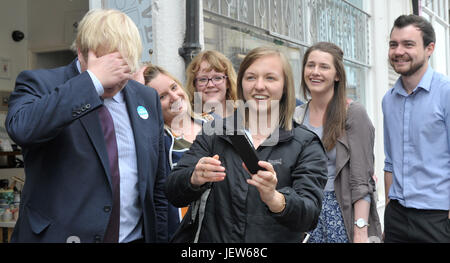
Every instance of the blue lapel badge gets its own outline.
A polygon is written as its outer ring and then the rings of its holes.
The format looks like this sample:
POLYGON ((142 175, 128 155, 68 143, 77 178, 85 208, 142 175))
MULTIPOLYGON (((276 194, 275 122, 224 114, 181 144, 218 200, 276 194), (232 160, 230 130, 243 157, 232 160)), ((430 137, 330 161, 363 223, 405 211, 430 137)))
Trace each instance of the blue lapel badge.
POLYGON ((147 110, 146 108, 142 106, 138 106, 137 108, 137 112, 139 116, 143 119, 148 119, 149 115, 147 110))

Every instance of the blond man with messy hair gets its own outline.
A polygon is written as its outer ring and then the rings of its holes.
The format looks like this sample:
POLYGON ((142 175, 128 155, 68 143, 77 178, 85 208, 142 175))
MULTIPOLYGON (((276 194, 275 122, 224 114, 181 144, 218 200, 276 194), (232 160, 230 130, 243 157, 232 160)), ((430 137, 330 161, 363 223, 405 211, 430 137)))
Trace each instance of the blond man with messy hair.
POLYGON ((124 85, 130 79, 132 79, 132 75, 139 67, 139 60, 141 56, 142 48, 141 39, 137 28, 132 20, 125 14, 116 10, 111 10, 95 9, 88 12, 79 25, 79 31, 71 49, 76 50, 81 66, 81 71, 90 70, 99 80, 103 84, 105 91, 102 97, 113 97, 124 85))
POLYGON ((26 178, 20 210, 21 216, 17 221, 11 242, 167 242, 167 201, 164 194, 165 168, 163 119, 159 97, 156 91, 131 79, 137 68, 142 49, 141 40, 138 30, 132 20, 122 12, 115 10, 91 10, 82 19, 73 47, 78 56, 73 62, 60 68, 40 70, 24 71, 17 78, 15 89, 10 99, 8 116, 5 125, 10 136, 23 150, 26 178))
POLYGON ((71 48, 76 52, 80 53, 87 62, 89 50, 92 50, 98 57, 118 51, 127 62, 131 72, 135 72, 138 68, 142 50, 141 38, 138 30, 134 23, 128 16, 121 12, 113 9, 109 10, 95 9, 88 12, 84 18, 80 23, 78 28, 79 32, 71 48), (124 30, 116 31, 120 26, 124 30))

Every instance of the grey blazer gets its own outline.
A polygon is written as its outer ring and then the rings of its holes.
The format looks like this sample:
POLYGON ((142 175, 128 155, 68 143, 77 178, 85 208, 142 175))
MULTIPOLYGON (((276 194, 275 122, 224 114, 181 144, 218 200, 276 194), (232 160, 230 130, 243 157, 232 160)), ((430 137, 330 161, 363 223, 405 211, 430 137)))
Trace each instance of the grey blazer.
MULTIPOLYGON (((353 242, 354 219, 354 203, 369 194, 371 198, 369 217, 368 237, 375 236, 381 240, 381 226, 377 210, 375 190, 375 182, 372 177, 374 173, 374 154, 373 154, 375 130, 370 120, 364 107, 357 102, 353 102, 348 105, 346 124, 344 133, 338 140, 336 144, 336 176, 334 184, 335 193, 343 215, 345 225, 350 242, 353 242)), ((309 102, 296 108, 293 120, 302 125, 305 115, 309 102)))

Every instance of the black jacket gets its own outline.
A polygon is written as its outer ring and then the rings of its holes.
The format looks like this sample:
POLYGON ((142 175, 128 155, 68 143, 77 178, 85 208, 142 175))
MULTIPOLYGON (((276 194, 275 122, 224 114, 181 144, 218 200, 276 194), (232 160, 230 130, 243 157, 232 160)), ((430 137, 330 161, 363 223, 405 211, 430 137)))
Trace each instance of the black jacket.
MULTIPOLYGON (((186 206, 200 198, 205 189, 212 188, 205 209, 205 215, 200 234, 199 242, 301 242, 303 232, 314 229, 317 223, 322 204, 323 191, 327 178, 326 155, 319 138, 313 133, 301 126, 296 126, 290 132, 279 128, 279 141, 273 146, 258 146, 257 153, 259 159, 271 162, 277 174, 278 180, 277 190, 286 196, 286 208, 279 214, 272 213, 261 200, 257 189, 246 182, 250 176, 242 167, 242 161, 234 149, 229 138, 225 135, 225 124, 222 130, 211 135, 210 131, 203 131, 196 139, 188 152, 186 152, 168 177, 167 186, 167 197, 172 204, 179 207, 186 206), (226 176, 224 181, 213 183, 208 183, 195 190, 190 183, 190 178, 199 159, 204 156, 210 156, 219 155, 221 161, 226 170, 226 176)), ((210 124, 214 127, 215 123, 210 124)))

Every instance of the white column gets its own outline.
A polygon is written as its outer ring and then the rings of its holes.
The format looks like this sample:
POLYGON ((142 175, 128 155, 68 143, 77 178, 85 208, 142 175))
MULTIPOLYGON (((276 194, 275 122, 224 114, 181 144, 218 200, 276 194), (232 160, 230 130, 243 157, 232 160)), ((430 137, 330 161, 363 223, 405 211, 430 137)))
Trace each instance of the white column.
POLYGON ((183 58, 179 55, 178 50, 183 45, 186 25, 185 20, 185 1, 173 0, 153 0, 153 17, 154 51, 152 59, 154 63, 166 69, 183 83, 185 80, 185 67, 183 58))
POLYGON ((388 60, 388 45, 390 36, 390 32, 394 21, 399 15, 412 13, 412 7, 410 1, 406 0, 388 1, 390 0, 379 0, 375 1, 371 1, 371 13, 372 17, 371 21, 372 25, 371 43, 372 59, 371 63, 372 67, 369 74, 368 81, 368 87, 367 91, 368 97, 367 107, 368 113, 372 120, 375 127, 375 147, 374 151, 375 157, 375 174, 378 180, 377 184, 378 204, 378 213, 384 230, 384 223, 385 193, 384 184, 384 148, 383 125, 383 117, 381 105, 383 96, 391 86, 396 77, 390 70, 390 66, 388 60))

